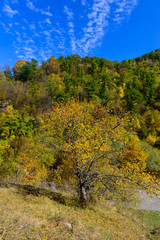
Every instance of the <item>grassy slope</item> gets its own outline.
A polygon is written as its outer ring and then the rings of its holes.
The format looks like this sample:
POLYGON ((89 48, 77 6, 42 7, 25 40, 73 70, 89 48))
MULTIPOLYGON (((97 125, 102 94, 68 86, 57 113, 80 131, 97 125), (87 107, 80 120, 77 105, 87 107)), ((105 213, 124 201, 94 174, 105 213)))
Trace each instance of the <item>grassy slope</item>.
MULTIPOLYGON (((23 194, 15 188, 10 188, 0 187, 0 239, 11 240, 29 239, 40 240, 48 239, 49 240, 58 240, 62 239, 69 240, 71 239, 76 240, 90 240, 105 240, 109 239, 118 240, 124 240, 129 239, 134 240, 147 239, 147 233, 151 232, 148 228, 152 229, 160 225, 160 213, 144 211, 139 211, 124 209, 119 209, 113 206, 102 204, 96 207, 90 206, 88 209, 84 210, 72 205, 63 205, 44 196, 36 196, 25 194, 23 194), (72 227, 68 226, 68 222, 72 227)), ((160 239, 156 232, 155 238, 148 238, 151 239, 160 239)))

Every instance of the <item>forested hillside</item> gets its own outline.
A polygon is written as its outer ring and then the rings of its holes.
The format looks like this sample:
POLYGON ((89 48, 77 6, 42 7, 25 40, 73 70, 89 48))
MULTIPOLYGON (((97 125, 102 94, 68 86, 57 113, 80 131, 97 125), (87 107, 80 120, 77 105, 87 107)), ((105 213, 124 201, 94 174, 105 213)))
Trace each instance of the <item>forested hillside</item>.
POLYGON ((113 62, 103 58, 87 57, 82 58, 78 55, 71 55, 67 57, 61 56, 57 59, 53 56, 39 65, 35 59, 28 61, 21 59, 15 62, 13 68, 6 66, 4 70, 0 72, 0 180, 33 183, 46 181, 53 182, 59 186, 70 184, 71 188, 79 194, 80 201, 83 206, 89 201, 104 196, 118 200, 134 201, 134 190, 138 187, 145 187, 150 192, 157 187, 160 171, 160 61, 160 49, 134 59, 121 62, 113 62))

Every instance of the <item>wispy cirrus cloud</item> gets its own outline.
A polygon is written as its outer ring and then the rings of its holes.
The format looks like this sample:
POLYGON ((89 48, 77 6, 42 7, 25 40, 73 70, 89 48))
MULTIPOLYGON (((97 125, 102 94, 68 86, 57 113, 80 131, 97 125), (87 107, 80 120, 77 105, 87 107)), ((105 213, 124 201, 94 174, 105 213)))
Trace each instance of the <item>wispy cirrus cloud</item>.
POLYGON ((41 8, 40 11, 43 16, 44 15, 52 17, 54 15, 52 13, 48 11, 43 11, 41 8))
POLYGON ((68 32, 70 39, 71 48, 74 53, 76 50, 76 41, 75 34, 75 30, 74 21, 73 23, 74 18, 73 15, 74 15, 71 9, 69 9, 65 4, 64 9, 65 14, 66 12, 68 23, 68 28, 69 28, 68 32))
POLYGON ((125 0, 121 1, 117 1, 117 8, 115 12, 125 12, 129 14, 130 16, 132 9, 133 11, 133 9, 137 4, 137 0, 125 0))
POLYGON ((19 11, 17 10, 12 10, 10 6, 6 4, 5 4, 3 8, 3 12, 7 14, 10 18, 13 18, 14 15, 19 14, 19 11))
POLYGON ((48 58, 52 55, 67 54, 75 53, 83 56, 94 52, 94 50, 102 44, 105 34, 116 26, 119 25, 131 15, 132 11, 136 6, 138 0, 79 0, 68 0, 64 5, 62 0, 56 0, 51 4, 50 0, 43 1, 41 5, 38 0, 11 0, 9 5, 8 0, 3 0, 4 2, 2 10, 3 14, 8 16, 8 23, 3 20, 4 16, 0 16, 0 24, 6 32, 12 35, 13 39, 13 45, 16 51, 17 56, 27 59, 36 58, 40 60, 44 60, 48 58), (57 8, 58 1, 62 1, 63 7, 61 10, 57 8), (20 2, 24 4, 25 9, 23 12, 20 8, 20 2), (16 5, 17 9, 14 9, 16 5))
POLYGON ((70 10, 65 4, 64 9, 65 14, 66 12, 67 18, 68 20, 72 20, 73 18, 73 14, 72 10, 70 10))
POLYGON ((13 4, 17 4, 18 2, 18 0, 13 0, 11 1, 13 4))
POLYGON ((39 10, 39 9, 35 7, 32 1, 28 0, 27 1, 26 6, 30 9, 35 11, 38 12, 39 10))
POLYGON ((0 21, 0 25, 3 27, 6 32, 7 33, 11 32, 10 31, 11 26, 7 27, 5 23, 4 25, 4 23, 0 21))
MULTIPOLYGON (((81 30, 81 36, 79 37, 75 37, 74 35, 74 45, 71 44, 72 50, 73 52, 78 53, 82 55, 85 55, 91 52, 96 47, 101 45, 104 36, 108 30, 111 24, 113 27, 113 23, 120 24, 126 17, 130 15, 132 11, 137 4, 137 0, 92 0, 92 4, 88 5, 86 0, 82 0, 82 5, 87 7, 88 13, 86 16, 86 24, 81 30)), ((72 34, 69 34, 71 38, 71 43, 73 38, 72 34)), ((69 15, 68 16, 72 16, 68 11, 65 12, 69 15)), ((71 25, 70 20, 69 18, 68 20, 68 24, 71 25)), ((72 28, 69 29, 72 30, 72 28)))
POLYGON ((32 1, 28 0, 27 1, 26 6, 30 9, 36 12, 40 12, 43 16, 44 15, 52 17, 54 15, 52 13, 46 10, 46 11, 42 9, 38 8, 36 8, 32 1))
POLYGON ((82 5, 85 6, 87 2, 85 1, 87 0, 82 0, 82 5))
POLYGON ((48 18, 46 18, 45 21, 46 23, 51 24, 51 20, 48 18))
POLYGON ((90 49, 94 48, 102 43, 99 41, 101 41, 105 33, 105 29, 108 25, 108 21, 107 18, 109 17, 110 11, 110 5, 108 1, 104 0, 94 0, 93 3, 90 14, 89 12, 87 16, 88 19, 87 26, 83 28, 83 31, 82 38, 77 40, 77 45, 78 51, 82 51, 82 48, 85 55, 86 54, 88 53, 90 49))

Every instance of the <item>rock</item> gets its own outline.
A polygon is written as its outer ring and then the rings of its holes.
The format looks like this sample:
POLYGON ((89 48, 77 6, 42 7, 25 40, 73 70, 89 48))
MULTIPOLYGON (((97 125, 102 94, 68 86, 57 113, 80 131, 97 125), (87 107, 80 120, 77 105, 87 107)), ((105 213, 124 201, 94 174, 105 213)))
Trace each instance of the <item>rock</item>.
POLYGON ((66 227, 70 230, 72 229, 72 225, 70 223, 66 222, 64 223, 66 227))

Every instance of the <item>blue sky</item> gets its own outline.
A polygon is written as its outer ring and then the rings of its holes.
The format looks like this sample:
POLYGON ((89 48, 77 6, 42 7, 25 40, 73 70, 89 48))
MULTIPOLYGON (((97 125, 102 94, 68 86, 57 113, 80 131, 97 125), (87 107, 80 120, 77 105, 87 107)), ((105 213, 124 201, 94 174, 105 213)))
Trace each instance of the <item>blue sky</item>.
POLYGON ((160 48, 160 0, 70 0, 1 0, 0 17, 0 68, 7 64, 13 66, 16 60, 22 58, 28 60, 34 58, 38 59, 40 63, 53 55, 57 57, 60 55, 68 55, 74 53, 84 56, 88 55, 91 56, 103 57, 108 59, 121 61, 125 59, 129 59, 160 48))

